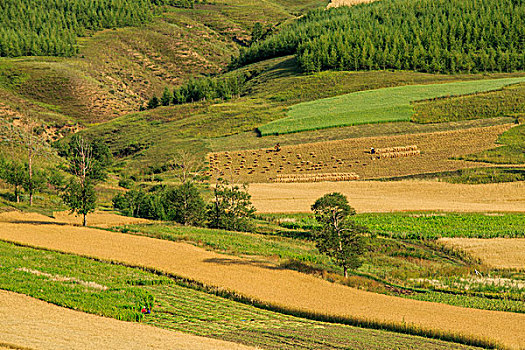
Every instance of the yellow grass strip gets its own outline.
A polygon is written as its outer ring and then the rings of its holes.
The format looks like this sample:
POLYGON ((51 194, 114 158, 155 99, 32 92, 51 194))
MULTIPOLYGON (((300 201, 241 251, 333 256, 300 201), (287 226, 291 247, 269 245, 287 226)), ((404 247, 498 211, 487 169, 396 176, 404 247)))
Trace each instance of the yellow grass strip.
POLYGON ((56 306, 19 294, 0 290, 0 350, 5 343, 5 348, 18 349, 34 348, 41 350, 54 349, 167 349, 222 349, 226 350, 235 349, 253 349, 246 346, 162 329, 138 323, 130 323, 88 314, 56 306))
POLYGON ((497 268, 503 268, 525 270, 525 238, 500 238, 488 239, 466 238, 441 238, 440 241, 446 244, 465 251, 475 257, 480 259, 485 264, 497 268))
MULTIPOLYGON (((0 222, 9 222, 14 223, 22 221, 26 222, 30 221, 36 224, 39 223, 54 223, 59 224, 82 225, 82 217, 72 214, 68 211, 58 212, 53 212, 54 218, 49 217, 38 213, 24 213, 17 211, 10 211, 8 212, 0 213, 0 222)), ((151 221, 139 218, 134 218, 98 211, 94 213, 88 214, 88 226, 109 227, 121 225, 147 223, 151 221)))
POLYGON ((489 338, 515 348, 525 345, 525 315, 521 314, 471 309, 376 294, 336 284, 294 271, 280 269, 270 265, 236 257, 214 253, 188 244, 166 241, 87 228, 67 226, 0 223, 0 239, 28 245, 121 262, 131 265, 155 269, 228 290, 278 308, 301 311, 307 313, 374 321, 386 324, 406 325, 448 333, 460 334, 475 338, 489 338))
POLYGON ((305 183, 258 183, 250 184, 248 190, 252 197, 252 201, 258 212, 263 213, 278 213, 309 212, 312 205, 316 199, 327 193, 334 192, 341 192, 347 196, 351 205, 359 212, 382 212, 432 210, 470 212, 525 212, 525 182, 473 185, 455 184, 433 181, 404 180, 390 182, 368 181, 345 182, 305 183))

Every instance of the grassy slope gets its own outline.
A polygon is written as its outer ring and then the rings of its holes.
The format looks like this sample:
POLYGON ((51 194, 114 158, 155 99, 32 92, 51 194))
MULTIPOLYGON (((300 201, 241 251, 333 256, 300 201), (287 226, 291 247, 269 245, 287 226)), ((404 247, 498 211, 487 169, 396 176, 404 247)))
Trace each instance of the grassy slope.
MULTIPOLYGON (((263 124, 285 117, 287 108, 294 104, 364 90, 413 84, 443 83, 460 80, 472 80, 484 78, 505 78, 523 74, 461 75, 435 75, 422 73, 381 71, 373 72, 324 72, 312 75, 303 75, 298 72, 294 59, 289 57, 271 60, 243 68, 258 73, 248 84, 243 97, 229 101, 202 102, 168 107, 127 115, 97 126, 87 132, 105 137, 114 151, 118 152, 132 144, 143 145, 146 149, 129 158, 131 166, 138 166, 160 164, 170 159, 176 147, 187 147, 202 155, 211 150, 254 148, 272 146, 277 142, 305 143, 323 139, 338 139, 349 133, 358 135, 363 132, 369 136, 400 133, 421 132, 423 127, 405 123, 389 124, 387 128, 383 126, 346 129, 271 137, 267 140, 255 137, 254 129, 263 124)), ((460 122, 441 126, 430 125, 428 130, 446 130, 462 127, 460 122)), ((491 122, 480 122, 474 121, 472 125, 491 125, 491 122)))
POLYGON ((375 330, 371 330, 312 321, 260 309, 182 286, 170 279, 136 269, 99 262, 71 255, 21 247, 0 242, 0 248, 3 258, 0 268, 0 288, 22 293, 59 305, 109 317, 131 320, 141 319, 150 325, 272 349, 329 349, 351 347, 357 349, 395 349, 401 347, 411 349, 465 349, 469 347, 439 341, 375 330), (143 317, 140 313, 141 306, 153 306, 151 315, 143 317))
POLYGON ((523 82, 525 78, 510 78, 506 79, 486 80, 427 85, 415 85, 364 91, 336 97, 298 104, 291 107, 287 117, 259 127, 258 129, 263 136, 271 134, 281 134, 335 127, 351 125, 373 123, 404 121, 411 121, 413 112, 410 103, 420 100, 440 98, 450 96, 471 94, 500 89, 506 85, 523 82))

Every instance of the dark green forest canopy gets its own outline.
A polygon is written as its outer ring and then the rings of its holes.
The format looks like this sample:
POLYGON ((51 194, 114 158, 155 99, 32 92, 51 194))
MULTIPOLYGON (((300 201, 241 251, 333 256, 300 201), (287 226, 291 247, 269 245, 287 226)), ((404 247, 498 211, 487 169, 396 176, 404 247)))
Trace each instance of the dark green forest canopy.
POLYGON ((53 56, 71 56, 77 53, 76 38, 85 34, 90 31, 128 26, 136 26, 151 20, 158 5, 192 6, 194 0, 37 0, 1 0, 0 5, 0 56, 7 57, 48 55, 53 56))
POLYGON ((336 9, 313 11, 294 23, 284 26, 275 34, 243 51, 232 64, 239 66, 274 57, 296 53, 303 71, 317 71, 330 69, 353 70, 400 69, 446 73, 488 71, 512 71, 525 69, 525 0, 383 0, 374 3, 336 9))

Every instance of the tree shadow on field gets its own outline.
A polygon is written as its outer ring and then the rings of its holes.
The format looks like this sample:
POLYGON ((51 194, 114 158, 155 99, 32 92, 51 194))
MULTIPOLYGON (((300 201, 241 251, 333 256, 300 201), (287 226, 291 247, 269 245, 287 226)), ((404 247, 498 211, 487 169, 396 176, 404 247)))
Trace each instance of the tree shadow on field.
POLYGON ((210 258, 203 260, 203 262, 216 264, 223 265, 238 265, 253 266, 273 270, 281 270, 284 268, 272 264, 254 260, 245 260, 226 258, 210 258))

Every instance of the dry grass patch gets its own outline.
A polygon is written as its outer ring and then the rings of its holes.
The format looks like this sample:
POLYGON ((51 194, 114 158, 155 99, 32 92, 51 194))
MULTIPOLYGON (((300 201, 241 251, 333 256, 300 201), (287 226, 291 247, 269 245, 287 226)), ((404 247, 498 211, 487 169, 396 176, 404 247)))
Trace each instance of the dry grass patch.
POLYGON ((452 212, 525 212, 525 183, 521 182, 474 185, 460 184, 453 184, 435 181, 404 180, 387 182, 371 181, 336 182, 314 183, 274 183, 270 184, 258 183, 251 184, 248 189, 252 197, 252 201, 258 212, 263 213, 281 213, 310 212, 310 208, 317 198, 331 192, 341 192, 348 197, 351 205, 359 212, 426 211, 433 211, 438 210, 452 212))
POLYGON ((465 251, 475 257, 480 259, 485 264, 495 268, 525 270, 525 238, 502 238, 486 239, 464 238, 443 238, 439 239, 446 244, 465 251))
POLYGON ((515 348, 525 346, 525 314, 470 309, 375 294, 328 282, 311 276, 246 259, 211 252, 186 244, 128 235, 81 227, 48 225, 39 226, 22 224, 0 223, 0 239, 108 260, 117 261, 136 266, 142 266, 166 272, 237 293, 242 296, 278 308, 312 314, 371 321, 403 327, 407 325, 447 333, 461 334, 473 338, 491 339, 515 348))
POLYGON ((499 135, 510 128, 512 124, 502 125, 461 130, 405 135, 361 138, 302 144, 271 149, 262 149, 211 153, 207 155, 210 168, 209 175, 215 178, 223 177, 231 181, 248 182, 270 182, 282 175, 337 173, 355 173, 361 179, 369 179, 400 176, 455 170, 464 168, 486 166, 486 164, 449 159, 453 157, 459 157, 497 147, 496 140, 499 135), (371 153, 372 147, 380 152, 371 153))
POLYGON ((0 350, 5 343, 4 349, 38 349, 42 350, 67 349, 179 349, 253 349, 246 346, 162 329, 137 323, 130 323, 88 314, 52 305, 29 297, 14 293, 0 290, 0 317, 2 321, 2 330, 0 334, 0 350))

